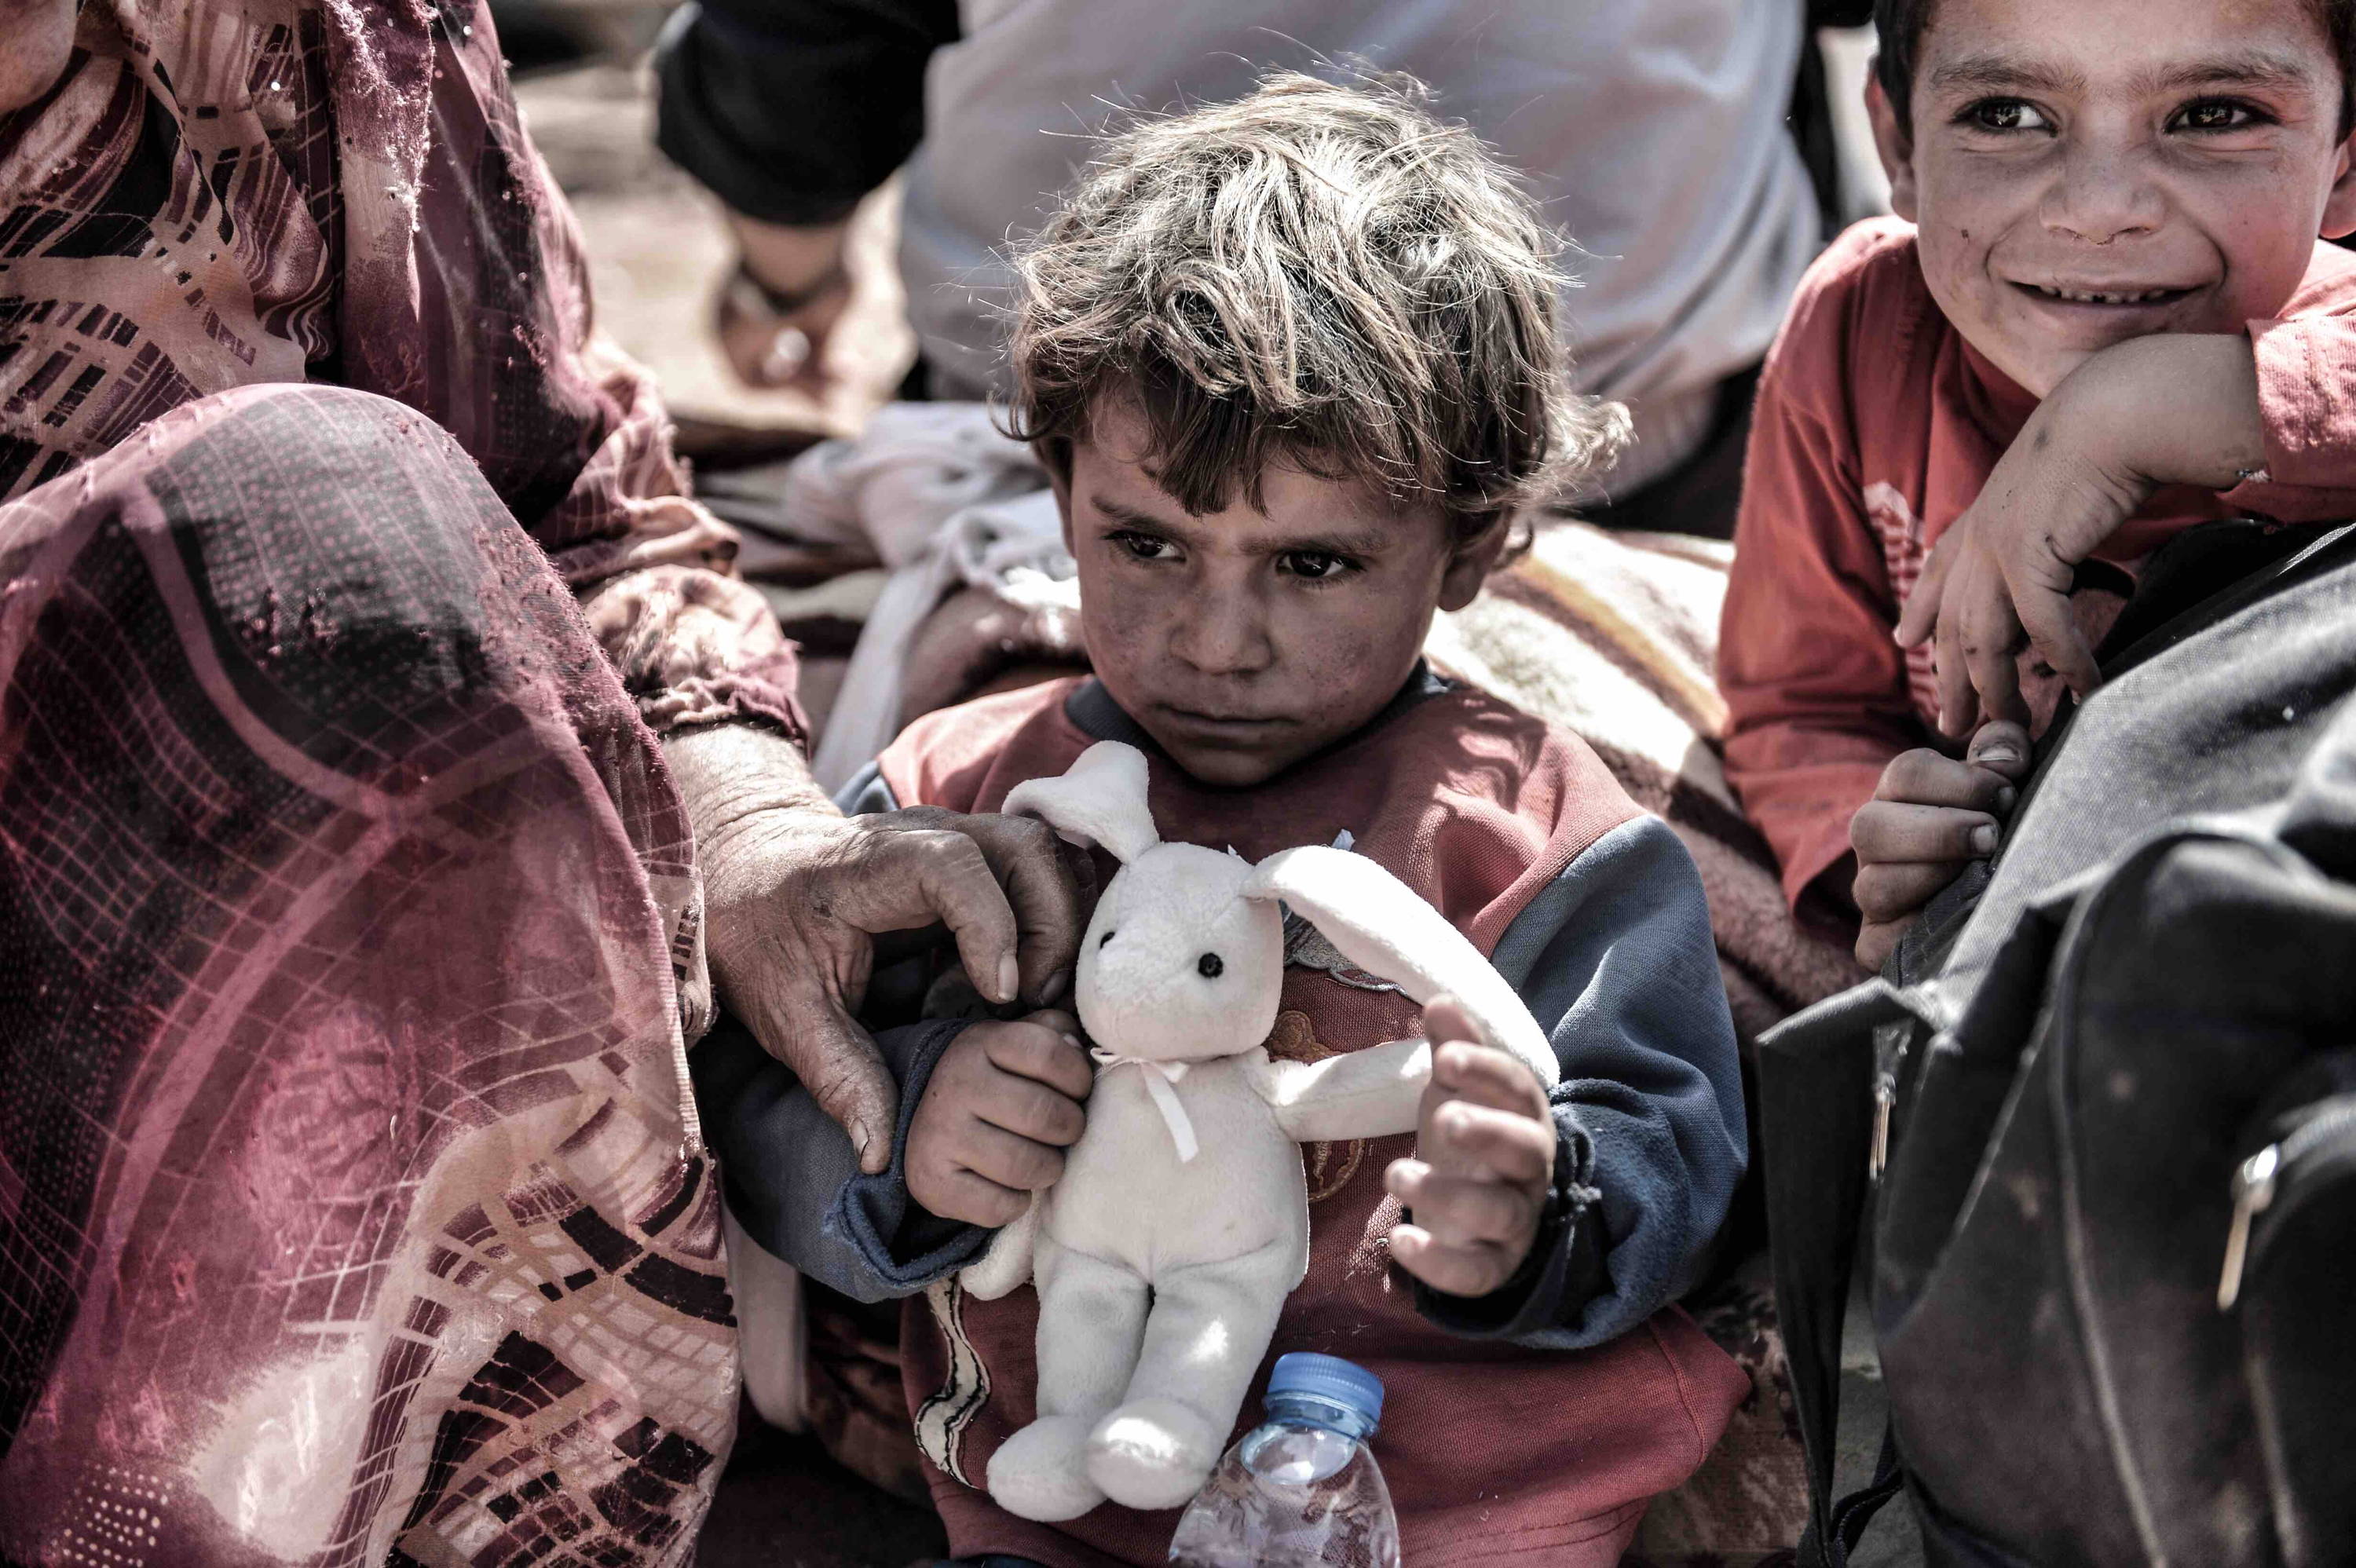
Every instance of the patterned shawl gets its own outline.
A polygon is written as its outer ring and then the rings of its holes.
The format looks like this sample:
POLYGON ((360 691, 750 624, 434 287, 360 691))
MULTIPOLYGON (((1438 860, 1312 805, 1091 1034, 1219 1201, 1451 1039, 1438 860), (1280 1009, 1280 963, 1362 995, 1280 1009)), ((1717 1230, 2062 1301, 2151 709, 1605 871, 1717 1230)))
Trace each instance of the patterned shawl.
POLYGON ((672 1563, 685 1561, 734 1432, 736 1362, 714 1195, 678 1054, 709 1005, 693 933, 693 848, 648 725, 750 718, 799 735, 794 654, 761 600, 729 573, 734 537, 691 499, 644 374, 594 337, 578 236, 519 123, 481 0, 83 0, 74 56, 53 91, 0 124, 0 1557, 55 1563, 672 1563), (434 781, 316 765, 216 662, 260 671, 375 618, 495 651, 496 701, 423 718, 402 708, 402 660, 314 660, 342 715, 306 741, 440 756, 434 781), (368 580, 428 540, 461 539, 483 586, 456 603, 432 596, 438 567, 368 580), (549 587, 548 562, 584 600, 586 621, 549 587))
POLYGON ((767 720, 798 735, 793 654, 757 596, 725 574, 735 536, 686 496, 661 406, 643 371, 593 333, 585 263, 573 219, 520 126, 487 7, 473 0, 85 0, 71 63, 49 94, 0 122, 0 503, 16 497, 118 445, 166 410, 241 384, 320 381, 378 393, 409 405, 450 432, 587 603, 595 631, 648 720, 659 728, 731 716, 767 720))

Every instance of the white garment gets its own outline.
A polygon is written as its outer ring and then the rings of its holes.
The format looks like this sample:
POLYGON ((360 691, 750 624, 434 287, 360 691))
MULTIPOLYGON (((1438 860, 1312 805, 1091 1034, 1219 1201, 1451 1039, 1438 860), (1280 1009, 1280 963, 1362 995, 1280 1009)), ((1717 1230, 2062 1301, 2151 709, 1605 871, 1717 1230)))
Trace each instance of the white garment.
POLYGON ((1639 441, 1610 484, 1621 495, 1687 457, 1707 433, 1718 382, 1762 357, 1821 235, 1814 192, 1783 125, 1804 30, 1799 0, 959 0, 962 39, 933 55, 926 82, 926 136, 907 168, 901 259, 909 312, 940 395, 974 399, 997 381, 1007 299, 1004 242, 1036 227, 1119 109, 1157 110, 1240 96, 1262 66, 1287 66, 1331 76, 1335 59, 1408 71, 1435 88, 1441 114, 1467 122, 1527 176, 1547 219, 1577 242, 1565 263, 1584 281, 1562 300, 1579 388, 1630 402, 1639 441))
POLYGON ((821 788, 837 790, 885 747, 898 731, 905 657, 919 629, 948 592, 960 584, 986 587, 1015 605, 1077 610, 1076 571, 1062 543, 1060 517, 1044 476, 1025 445, 1000 433, 981 403, 896 403, 879 411, 860 439, 826 441, 797 458, 786 469, 782 496, 785 519, 796 533, 809 539, 866 540, 892 572, 864 624, 811 764, 821 788))

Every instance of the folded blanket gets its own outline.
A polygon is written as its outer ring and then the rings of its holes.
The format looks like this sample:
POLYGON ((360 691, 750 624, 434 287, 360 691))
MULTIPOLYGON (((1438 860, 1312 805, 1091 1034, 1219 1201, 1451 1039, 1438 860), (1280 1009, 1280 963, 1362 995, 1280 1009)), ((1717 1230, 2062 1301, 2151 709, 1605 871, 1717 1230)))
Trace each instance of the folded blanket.
POLYGON ((860 439, 825 441, 780 467, 728 477, 723 485, 740 504, 724 509, 754 528, 798 541, 873 553, 891 572, 867 617, 813 757, 813 772, 825 788, 838 788, 887 744, 903 722, 903 693, 912 645, 945 596, 959 587, 980 587, 1021 614, 1043 616, 1057 626, 1050 639, 1076 640, 1059 628, 1077 609, 1073 563, 1064 550, 1057 508, 1028 447, 1001 434, 985 403, 894 403, 879 411, 860 439), (766 507, 746 491, 766 491, 774 503, 766 507))

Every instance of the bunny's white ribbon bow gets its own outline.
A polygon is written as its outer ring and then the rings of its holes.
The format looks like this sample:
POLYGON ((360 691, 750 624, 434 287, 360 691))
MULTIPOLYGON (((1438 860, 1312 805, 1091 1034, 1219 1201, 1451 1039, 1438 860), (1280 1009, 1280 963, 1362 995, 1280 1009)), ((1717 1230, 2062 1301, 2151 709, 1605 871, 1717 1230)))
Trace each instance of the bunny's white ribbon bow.
POLYGON ((1191 1162, 1200 1148, 1190 1117, 1172 1085, 1185 1076, 1190 1063, 1121 1055, 1103 1048, 1091 1048, 1090 1055, 1106 1070, 1125 1066, 1141 1067, 1148 1093, 1169 1129, 1182 1164, 1191 1162))

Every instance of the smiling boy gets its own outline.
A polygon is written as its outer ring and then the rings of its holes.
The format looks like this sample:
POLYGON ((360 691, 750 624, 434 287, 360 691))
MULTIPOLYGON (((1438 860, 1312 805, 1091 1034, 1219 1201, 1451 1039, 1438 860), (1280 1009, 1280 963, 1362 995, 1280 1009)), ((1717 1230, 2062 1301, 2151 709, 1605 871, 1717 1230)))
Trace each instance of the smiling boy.
MULTIPOLYGON (((1342 1353, 1384 1378, 1387 1416, 1376 1439, 1411 1563, 1616 1563, 1650 1499, 1699 1465, 1748 1384, 1671 1302, 1699 1272, 1747 1157, 1736 1052, 1697 875, 1671 829, 1637 810, 1582 742, 1426 669, 1419 650, 1435 611, 1467 604, 1501 553, 1513 510, 1597 458, 1612 424, 1561 390, 1546 238, 1527 204, 1470 133, 1437 123, 1407 91, 1276 77, 1246 100, 1141 125, 1112 141, 1017 263, 1026 287, 1012 340, 1015 422, 1055 477, 1095 674, 927 715, 888 748, 853 804, 993 812, 1021 781, 1058 773, 1100 739, 1144 749, 1162 835, 1260 858, 1294 845, 1345 843, 1395 872, 1494 956, 1561 1057, 1551 1099, 1521 1064, 1348 965, 1304 927, 1292 932, 1273 1054, 1305 1061, 1427 1032, 1441 1044, 1416 1135, 1307 1148, 1312 1260, 1269 1349, 1342 1353)), ((706 1100, 737 1213, 754 1235, 834 1285, 869 1297, 926 1291, 903 1321, 907 1395, 954 1550, 1066 1568, 1162 1562, 1175 1516, 1104 1505, 1051 1523, 1013 1517, 978 1488, 995 1445, 1031 1419, 1035 1296, 972 1300, 949 1277, 1056 1172, 1084 1122, 1091 1069, 1066 1014, 884 1032, 907 1104, 889 1172, 862 1178, 832 1129, 767 1079, 706 1100), (798 1137, 831 1138, 837 1174, 776 1191, 798 1137)))
POLYGON ((1861 918, 1859 958, 1877 965, 1931 895, 1994 846, 2029 747, 2019 656, 2030 648, 2081 693, 2097 678, 2068 602, 2075 567, 2090 556, 2126 569, 2191 522, 2239 515, 2303 522, 2356 513, 2356 257, 2317 240, 2356 230, 2349 134, 2356 3, 2326 0, 1880 0, 1881 52, 1868 101, 1899 219, 1858 225, 1828 251, 1804 284, 1762 380, 1720 646, 1730 776, 1782 859, 1787 894, 1861 918))

